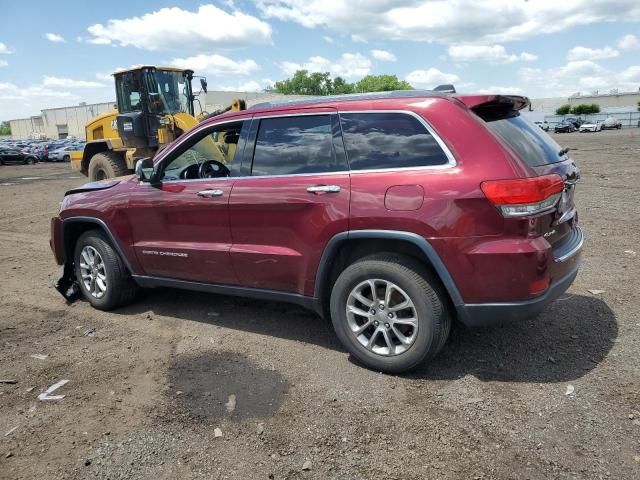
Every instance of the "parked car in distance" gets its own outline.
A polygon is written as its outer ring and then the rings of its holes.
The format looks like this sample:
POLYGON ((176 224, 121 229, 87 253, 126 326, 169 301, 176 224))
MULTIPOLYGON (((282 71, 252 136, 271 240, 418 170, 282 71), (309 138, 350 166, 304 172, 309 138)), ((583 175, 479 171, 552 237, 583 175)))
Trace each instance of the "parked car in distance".
POLYGON ((583 119, 578 117, 564 117, 563 121, 572 123, 576 129, 577 130, 582 124, 586 122, 587 121, 583 119))
POLYGON ((538 126, 543 130, 547 132, 550 130, 550 127, 547 121, 535 121, 534 123, 538 126))
POLYGON ((582 124, 579 129, 579 132, 597 132, 602 130, 603 128, 603 121, 597 121, 591 122, 587 122, 582 124))
POLYGON ((609 117, 604 120, 603 127, 603 129, 621 129, 622 127, 622 122, 617 119, 613 117, 609 117))
POLYGON ((133 301, 138 288, 169 287, 292 302, 329 316, 339 339, 355 359, 375 371, 404 372, 434 357, 446 342, 453 320, 472 326, 520 320, 537 314, 571 285, 579 269, 583 239, 573 199, 579 172, 566 150, 519 113, 530 104, 524 96, 468 95, 429 91, 399 91, 314 98, 283 103, 263 104, 204 120, 151 159, 138 160, 135 175, 90 183, 66 192, 59 213, 51 221, 51 247, 57 263, 65 268, 56 288, 69 300, 81 293, 95 309, 112 310, 133 301))
POLYGON ((560 122, 554 126, 554 132, 557 133, 569 133, 574 132, 576 131, 576 127, 574 123, 565 119, 560 122))
POLYGON ((83 146, 73 145, 69 145, 53 150, 49 151, 48 156, 49 160, 55 162, 63 161, 66 162, 70 161, 70 156, 72 151, 81 150, 83 149, 83 146))
POLYGON ((0 165, 4 165, 10 163, 31 164, 36 164, 39 160, 37 155, 19 150, 20 149, 4 146, 0 146, 0 165))

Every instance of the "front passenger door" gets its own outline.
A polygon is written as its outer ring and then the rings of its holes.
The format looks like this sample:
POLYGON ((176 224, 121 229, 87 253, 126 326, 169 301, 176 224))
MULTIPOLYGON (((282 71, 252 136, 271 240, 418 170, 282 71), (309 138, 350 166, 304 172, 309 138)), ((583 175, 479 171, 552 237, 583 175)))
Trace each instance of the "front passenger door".
POLYGON ((229 225, 228 203, 241 156, 236 154, 237 146, 242 133, 243 121, 215 127, 206 127, 177 146, 162 158, 159 169, 161 173, 160 183, 156 185, 140 183, 129 199, 127 213, 130 221, 136 255, 146 275, 210 283, 229 284, 238 283, 230 258, 231 237, 229 225))

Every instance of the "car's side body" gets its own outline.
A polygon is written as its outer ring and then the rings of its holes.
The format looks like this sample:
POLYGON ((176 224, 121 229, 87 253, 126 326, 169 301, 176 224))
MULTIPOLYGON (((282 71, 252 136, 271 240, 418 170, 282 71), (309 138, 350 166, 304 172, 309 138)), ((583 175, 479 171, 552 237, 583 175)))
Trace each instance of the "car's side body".
POLYGON ((437 277, 459 319, 470 326, 534 314, 567 289, 578 271, 582 234, 574 219, 552 228, 554 217, 549 214, 507 220, 489 203, 480 186, 486 179, 508 179, 556 173, 564 177, 577 176, 575 165, 569 159, 543 167, 531 167, 516 158, 515 153, 491 132, 479 117, 470 114, 471 107, 491 100, 491 96, 470 96, 460 99, 444 95, 420 97, 380 98, 312 102, 295 105, 259 108, 218 117, 195 127, 155 157, 156 167, 202 132, 219 125, 244 122, 236 156, 240 159, 240 172, 250 172, 257 128, 266 118, 328 116, 334 129, 333 147, 336 157, 345 156, 344 138, 340 126, 342 115, 357 113, 393 112, 417 119, 437 142, 448 159, 445 164, 434 166, 352 170, 346 164, 343 170, 324 173, 254 176, 247 174, 215 179, 175 180, 152 185, 130 176, 88 185, 66 196, 59 216, 52 219, 52 248, 59 265, 69 264, 73 244, 81 232, 95 227, 104 230, 120 253, 135 281, 143 287, 166 286, 293 301, 320 312, 338 272, 349 262, 380 250, 398 252, 421 260, 437 277), (203 191, 217 191, 215 198, 200 195, 203 191), (313 191, 318 186, 332 190, 313 191))

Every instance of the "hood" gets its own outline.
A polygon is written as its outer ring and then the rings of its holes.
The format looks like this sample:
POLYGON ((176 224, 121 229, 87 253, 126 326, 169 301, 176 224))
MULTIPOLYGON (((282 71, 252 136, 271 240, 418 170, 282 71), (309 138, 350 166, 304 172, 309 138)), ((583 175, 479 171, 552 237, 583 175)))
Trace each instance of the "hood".
POLYGON ((105 180, 97 181, 87 183, 77 188, 67 191, 64 196, 67 196, 73 194, 91 191, 103 190, 111 188, 115 186, 121 182, 121 179, 109 179, 105 180))

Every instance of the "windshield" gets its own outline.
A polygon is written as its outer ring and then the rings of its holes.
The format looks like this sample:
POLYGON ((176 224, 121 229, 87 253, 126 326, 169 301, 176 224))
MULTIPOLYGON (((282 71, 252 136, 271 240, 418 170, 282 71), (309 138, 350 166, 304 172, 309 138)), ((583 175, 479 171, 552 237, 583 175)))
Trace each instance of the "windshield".
POLYGON ((145 81, 149 96, 149 112, 157 114, 173 114, 183 112, 193 115, 193 109, 191 101, 191 88, 190 81, 184 72, 178 71, 157 70, 145 72, 145 81))

